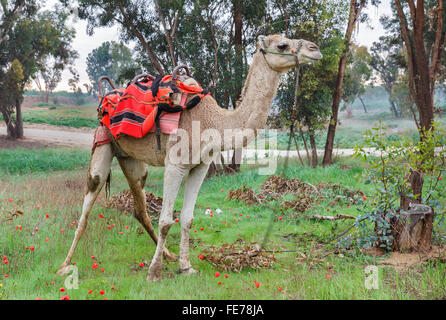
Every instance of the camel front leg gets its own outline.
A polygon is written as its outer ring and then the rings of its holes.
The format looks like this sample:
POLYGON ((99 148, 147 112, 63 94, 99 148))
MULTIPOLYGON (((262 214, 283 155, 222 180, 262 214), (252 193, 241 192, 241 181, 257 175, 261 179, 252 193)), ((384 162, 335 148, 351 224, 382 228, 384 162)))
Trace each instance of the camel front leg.
MULTIPOLYGON (((135 217, 141 224, 156 244, 158 243, 158 237, 154 229, 147 213, 146 204, 146 200, 144 191, 144 187, 148 173, 147 164, 142 161, 131 158, 126 158, 124 159, 118 159, 121 168, 129 184, 134 199, 135 207, 135 217)), ((178 257, 166 248, 164 250, 164 258, 168 259, 172 261, 176 260, 178 257)))
POLYGON ((201 163, 201 164, 192 169, 189 174, 186 181, 184 200, 183 208, 181 214, 181 232, 180 255, 180 273, 185 274, 185 275, 199 273, 191 267, 189 253, 189 247, 190 231, 193 220, 194 210, 198 194, 209 168, 209 164, 201 163))
POLYGON ((105 183, 110 173, 111 165, 113 158, 113 153, 111 144, 105 144, 97 147, 91 157, 87 180, 88 190, 84 198, 82 214, 77 227, 72 245, 64 262, 57 272, 57 274, 62 276, 67 275, 70 271, 71 260, 77 246, 87 226, 87 220, 92 207, 98 195, 105 183))
POLYGON ((168 233, 173 223, 173 211, 176 198, 183 179, 188 170, 185 166, 169 164, 166 165, 164 176, 163 199, 163 203, 158 226, 159 232, 157 247, 149 269, 147 280, 152 281, 160 281, 161 277, 162 261, 165 242, 168 233))

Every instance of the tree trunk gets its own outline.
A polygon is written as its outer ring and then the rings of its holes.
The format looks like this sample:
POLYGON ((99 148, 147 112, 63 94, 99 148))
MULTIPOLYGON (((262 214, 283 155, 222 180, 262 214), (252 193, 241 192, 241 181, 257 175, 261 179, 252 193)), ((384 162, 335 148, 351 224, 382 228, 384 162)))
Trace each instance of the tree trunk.
POLYGON ((396 106, 394 101, 389 98, 389 101, 391 106, 391 110, 395 118, 399 118, 400 117, 400 113, 398 112, 398 108, 396 106))
POLYGON ((23 122, 22 115, 21 104, 19 100, 17 100, 16 103, 16 115, 15 134, 15 138, 17 139, 21 139, 24 137, 23 122))
POLYGON ((299 125, 299 132, 304 144, 304 147, 306 152, 307 158, 307 163, 309 167, 311 164, 311 159, 307 143, 303 132, 301 127, 299 125))
POLYGON ((394 237, 392 249, 396 251, 409 252, 415 251, 418 252, 423 252, 431 249, 432 232, 433 228, 434 212, 432 208, 428 206, 420 204, 412 204, 410 209, 401 211, 399 218, 393 226, 393 237, 394 237))
POLYGON ((298 156, 299 159, 302 166, 303 167, 305 166, 302 158, 300 152, 300 148, 299 148, 297 139, 294 130, 292 133, 296 148, 298 156))
POLYGON ((345 41, 345 47, 341 59, 340 59, 335 91, 334 92, 332 104, 331 108, 332 114, 330 119, 323 161, 323 165, 324 167, 331 164, 336 128, 338 120, 338 115, 341 98, 341 94, 348 55, 350 48, 352 34, 355 28, 356 23, 364 6, 367 2, 363 1, 358 5, 358 0, 351 0, 350 5, 350 12, 349 19, 344 41, 345 41))
POLYGON ((309 137, 312 153, 312 167, 315 168, 317 167, 318 163, 317 147, 316 145, 314 133, 314 132, 309 131, 309 137))
POLYGON ((366 106, 361 96, 358 96, 359 99, 363 106, 363 108, 366 114, 367 113, 368 113, 366 106))
POLYGON ((398 18, 400 19, 401 32, 406 48, 408 57, 409 81, 410 92, 416 103, 419 112, 421 131, 421 135, 425 131, 431 130, 433 123, 434 116, 433 111, 433 95, 431 79, 435 76, 430 73, 435 72, 436 68, 430 68, 427 54, 425 46, 424 32, 425 22, 424 1, 418 0, 416 8, 413 0, 408 1, 411 15, 413 30, 409 29, 406 16, 399 0, 395 0, 398 18))
POLYGON ((16 139, 20 139, 24 137, 23 124, 21 108, 19 101, 17 101, 16 104, 16 119, 14 120, 11 115, 6 112, 2 111, 3 118, 4 118, 7 128, 7 137, 14 140, 16 139))

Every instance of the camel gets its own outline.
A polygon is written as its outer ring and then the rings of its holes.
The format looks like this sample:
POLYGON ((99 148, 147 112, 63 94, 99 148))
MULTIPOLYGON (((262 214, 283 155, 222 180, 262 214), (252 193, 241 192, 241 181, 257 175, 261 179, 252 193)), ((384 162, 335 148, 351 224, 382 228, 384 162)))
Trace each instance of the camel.
MULTIPOLYGON (((156 134, 147 134, 139 139, 124 135, 115 142, 128 157, 118 159, 119 164, 128 182, 134 198, 135 208, 135 216, 156 244, 156 249, 149 270, 147 280, 160 282, 163 256, 167 259, 176 260, 177 256, 165 249, 165 243, 169 230, 174 223, 173 216, 174 204, 183 180, 185 179, 184 204, 180 215, 181 225, 181 234, 179 260, 180 273, 188 275, 198 273, 191 265, 189 254, 189 239, 196 201, 198 194, 211 162, 219 155, 215 150, 223 151, 241 148, 253 140, 255 135, 241 141, 216 145, 215 140, 201 143, 199 153, 209 155, 209 161, 187 161, 183 162, 173 161, 170 151, 175 145, 175 139, 168 135, 161 134, 162 150, 157 150, 156 134), (156 234, 146 211, 144 188, 148 171, 147 166, 165 166, 163 190, 163 202, 158 225, 158 235, 156 234)), ((220 107, 212 96, 205 96, 196 107, 190 110, 183 112, 178 126, 193 139, 197 139, 192 134, 193 123, 199 121, 201 134, 207 129, 212 129, 223 136, 225 131, 231 129, 253 129, 257 135, 257 130, 265 127, 270 106, 277 91, 280 75, 299 65, 310 64, 323 58, 317 45, 309 41, 289 39, 280 35, 258 36, 258 45, 247 77, 239 106, 231 111, 220 107)), ((59 276, 70 273, 71 260, 77 245, 85 230, 90 211, 111 170, 111 164, 116 151, 112 143, 96 147, 91 157, 87 180, 88 191, 85 196, 81 216, 72 245, 65 260, 58 271, 59 276)), ((189 151, 187 158, 191 159, 196 152, 189 151)))

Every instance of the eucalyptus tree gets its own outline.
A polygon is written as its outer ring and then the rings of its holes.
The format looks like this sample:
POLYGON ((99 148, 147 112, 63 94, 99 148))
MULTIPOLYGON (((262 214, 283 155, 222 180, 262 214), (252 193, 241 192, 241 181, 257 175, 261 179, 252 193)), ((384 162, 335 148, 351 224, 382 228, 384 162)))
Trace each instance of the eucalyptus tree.
MULTIPOLYGON (((7 133, 9 138, 23 138, 23 124, 21 108, 25 87, 37 73, 47 68, 46 63, 50 57, 62 65, 69 64, 77 53, 70 47, 75 34, 73 29, 67 26, 66 15, 63 11, 59 11, 57 15, 49 11, 39 12, 39 3, 35 1, 25 1, 20 14, 15 16, 15 20, 9 25, 7 33, 0 44, 0 111, 7 126, 7 133)), ((4 22, 12 17, 3 9, 13 7, 14 0, 10 3, 5 0, 1 2, 3 8, 1 20, 4 22)))

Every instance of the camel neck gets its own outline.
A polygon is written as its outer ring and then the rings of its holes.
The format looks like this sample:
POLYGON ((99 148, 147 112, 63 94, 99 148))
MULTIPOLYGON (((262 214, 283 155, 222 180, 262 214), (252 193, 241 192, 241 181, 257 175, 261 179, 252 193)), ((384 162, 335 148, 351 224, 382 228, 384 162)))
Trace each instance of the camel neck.
POLYGON ((233 112, 231 121, 234 128, 239 128, 243 129, 247 128, 254 129, 260 129, 265 127, 270 107, 273 100, 276 94, 280 76, 280 73, 271 69, 262 53, 257 51, 254 56, 242 93, 242 100, 240 104, 233 112))

